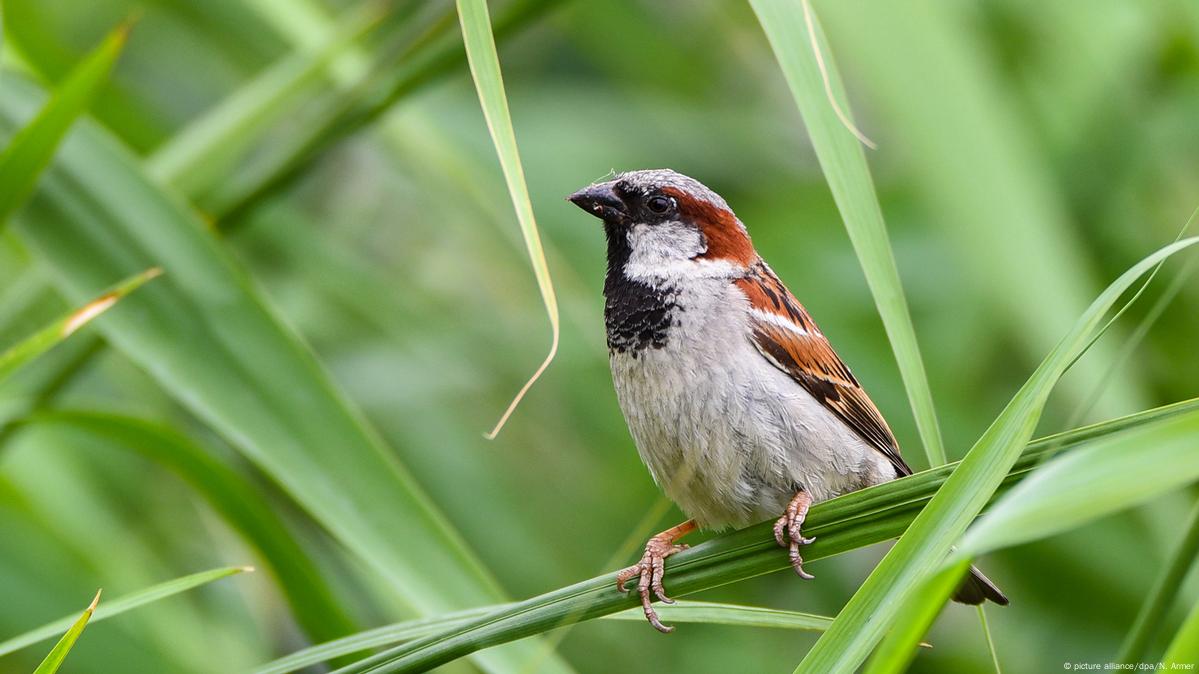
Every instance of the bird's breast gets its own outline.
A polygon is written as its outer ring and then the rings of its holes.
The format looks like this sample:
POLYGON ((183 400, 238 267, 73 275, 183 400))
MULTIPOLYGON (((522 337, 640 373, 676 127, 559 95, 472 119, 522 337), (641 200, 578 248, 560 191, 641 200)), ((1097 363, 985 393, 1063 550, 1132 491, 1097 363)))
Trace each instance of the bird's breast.
POLYGON ((706 528, 746 525, 780 512, 797 489, 803 487, 819 500, 895 477, 883 458, 797 383, 763 357, 750 340, 746 297, 727 281, 708 285, 701 283, 683 284, 665 293, 652 310, 607 312, 609 322, 631 316, 637 326, 655 326, 645 332, 609 333, 611 369, 618 400, 639 453, 657 483, 682 510, 706 528))

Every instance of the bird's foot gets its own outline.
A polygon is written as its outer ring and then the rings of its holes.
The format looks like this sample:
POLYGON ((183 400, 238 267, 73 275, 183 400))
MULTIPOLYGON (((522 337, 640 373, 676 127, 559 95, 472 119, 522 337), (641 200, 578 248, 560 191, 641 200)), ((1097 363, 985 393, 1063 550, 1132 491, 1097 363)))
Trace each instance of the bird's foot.
POLYGON ((799 552, 799 546, 813 543, 815 538, 804 538, 801 529, 812 501, 810 496, 806 491, 800 490, 790 502, 785 512, 776 522, 773 528, 775 539, 780 546, 788 548, 791 565, 799 576, 810 580, 815 577, 804 571, 802 558, 799 552))
POLYGON ((664 562, 666 558, 689 547, 688 545, 674 543, 680 537, 695 528, 694 522, 689 521, 656 535, 647 541, 642 558, 639 562, 618 572, 616 580, 618 590, 627 594, 625 583, 634 578, 639 577, 637 588, 645 616, 652 626, 660 632, 671 633, 675 627, 663 625, 651 604, 653 595, 664 603, 671 604, 675 601, 667 596, 663 587, 664 569, 664 562))

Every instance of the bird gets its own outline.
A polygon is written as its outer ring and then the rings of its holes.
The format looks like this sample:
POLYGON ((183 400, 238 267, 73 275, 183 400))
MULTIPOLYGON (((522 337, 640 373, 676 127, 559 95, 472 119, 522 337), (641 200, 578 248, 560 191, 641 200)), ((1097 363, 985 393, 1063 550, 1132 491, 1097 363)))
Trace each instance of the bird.
MULTIPOLYGON (((639 562, 617 573, 616 586, 622 593, 634 577, 646 619, 661 633, 674 630, 660 621, 651 599, 674 603, 664 590, 665 559, 687 547, 678 540, 696 529, 718 531, 774 519, 773 535, 799 576, 809 580, 799 549, 813 540, 802 535, 803 520, 813 503, 912 474, 885 419, 807 311, 757 252, 746 228, 721 196, 696 180, 667 168, 622 172, 578 190, 566 199, 602 221, 607 245, 604 312, 610 367, 617 400, 640 456, 656 483, 689 519, 648 539, 639 562)), ((953 598, 962 603, 1008 605, 1008 597, 973 566, 953 598)))

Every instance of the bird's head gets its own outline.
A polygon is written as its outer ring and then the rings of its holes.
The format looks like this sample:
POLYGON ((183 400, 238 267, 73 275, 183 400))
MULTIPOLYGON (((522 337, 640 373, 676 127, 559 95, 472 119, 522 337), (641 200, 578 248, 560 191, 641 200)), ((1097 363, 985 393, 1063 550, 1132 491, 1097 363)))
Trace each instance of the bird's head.
POLYGON ((569 200, 603 221, 608 241, 609 274, 619 270, 631 278, 659 279, 669 281, 684 277, 735 275, 750 266, 757 257, 745 228, 721 197, 696 180, 668 169, 653 169, 622 173, 609 180, 590 185, 569 196, 569 200))

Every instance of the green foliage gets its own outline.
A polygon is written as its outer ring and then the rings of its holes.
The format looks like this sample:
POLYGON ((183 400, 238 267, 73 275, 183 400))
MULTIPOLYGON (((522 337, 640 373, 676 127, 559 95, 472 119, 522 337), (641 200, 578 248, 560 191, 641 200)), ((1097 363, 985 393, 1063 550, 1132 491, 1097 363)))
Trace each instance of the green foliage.
POLYGON ((318 640, 331 639, 354 631, 355 626, 308 552, 295 539, 286 523, 273 511, 272 506, 244 475, 218 460, 210 449, 168 427, 131 417, 105 413, 67 410, 38 415, 29 422, 41 426, 74 429, 113 441, 115 446, 137 453, 175 473, 196 490, 227 523, 241 534, 247 545, 256 548, 276 576, 296 618, 311 638, 318 640))
POLYGON ((34 671, 34 674, 52 674, 57 671, 85 628, 93 614, 100 599, 100 592, 98 591, 91 603, 65 633, 34 671))
POLYGON ((152 268, 114 286, 83 305, 58 319, 4 351, 0 355, 0 381, 4 380, 19 368, 68 338, 81 328, 113 307, 123 298, 146 282, 158 276, 162 271, 157 268, 152 268))
MULTIPOLYGON (((614 575, 610 573, 499 609, 359 662, 351 671, 421 671, 483 648, 562 626, 565 621, 580 621, 609 614, 638 604, 639 598, 612 591, 614 575)), ((804 558, 809 562, 894 538, 905 531, 956 473, 959 464, 955 463, 815 504, 809 512, 804 531, 817 540, 805 547, 804 558)), ((771 521, 716 538, 670 558, 667 567, 670 594, 680 596, 791 567, 785 552, 778 548, 771 534, 771 521)), ((1160 419, 1182 417, 1194 421, 1198 400, 1043 439, 1029 445, 1004 482, 1010 485, 1035 468, 1041 458, 1061 449, 1092 443, 1119 431, 1154 423, 1160 419)))
MULTIPOLYGON (((1138 614, 1117 655, 1117 662, 1134 664, 1144 658, 1152 638, 1162 630, 1161 626, 1171 605, 1177 597, 1181 584, 1199 557, 1199 504, 1197 504, 1182 529, 1183 533, 1144 601, 1138 614)), ((1178 639, 1184 634, 1179 631, 1178 639)))
POLYGON ((805 657, 796 671, 814 672, 851 671, 863 661, 887 629, 894 625, 902 604, 925 577, 935 572, 947 553, 991 497, 1033 433, 1053 386, 1088 346, 1110 308, 1129 287, 1157 263, 1199 241, 1192 237, 1166 247, 1130 268, 1095 300, 1069 333, 1047 357, 964 458, 960 470, 956 470, 844 608, 832 626, 805 657))
MULTIPOLYGON (((337 657, 426 636, 439 630, 461 626, 470 620, 504 608, 506 606, 486 606, 437 617, 413 620, 377 628, 290 654, 254 670, 254 674, 282 674, 325 662, 337 657)), ((675 604, 662 607, 658 614, 665 620, 681 623, 697 623, 817 631, 825 629, 831 622, 831 618, 798 612, 709 602, 679 601, 675 604)), ((634 608, 601 617, 612 620, 640 623, 645 620, 643 610, 634 608)))
MULTIPOLYGON (((72 633, 77 637, 93 614, 95 623, 223 578, 254 570, 249 567, 227 567, 200 572, 172 580, 122 596, 97 609, 99 593, 93 603, 80 618, 65 617, 8 639, 0 643, 0 655, 7 654, 49 638, 67 629, 67 633, 59 643, 60 647, 72 633)), ((68 643, 66 650, 71 649, 68 643)))
POLYGON ((533 383, 537 380, 552 361, 558 349, 560 330, 557 302, 537 227, 511 120, 486 0, 456 0, 468 61, 491 136, 495 145, 510 197, 512 201, 550 323, 552 337, 549 352, 540 366, 518 394, 488 436, 493 439, 533 383))
POLYGON ((38 177, 49 162, 60 142, 76 118, 85 112, 91 100, 106 80, 128 37, 130 26, 125 24, 112 32, 84 61, 77 66, 40 111, 36 117, 10 139, 0 156, 0 232, 12 213, 19 206, 35 185, 38 177))
MULTIPOLYGON (((327 378, 304 345, 275 318, 243 272, 193 214, 148 180, 132 158, 100 128, 84 124, 62 151, 58 167, 44 178, 51 198, 30 204, 25 232, 51 266, 68 296, 87 295, 101 281, 151 259, 166 271, 170 281, 135 297, 130 311, 104 324, 105 336, 135 362, 144 365, 164 387, 279 482, 293 499, 387 581, 389 594, 424 612, 438 612, 500 598, 497 586, 421 490, 327 378), (102 243, 114 234, 128 244, 118 251, 102 243), (101 204, 100 210, 83 208, 88 203, 101 204)), ((31 87, 11 81, 0 101, 0 123, 16 119, 37 98, 31 87)), ((484 661, 504 657, 487 654, 484 661)))
POLYGON ((874 298, 900 369, 929 465, 936 466, 946 463, 946 456, 928 382, 897 267, 857 130, 847 118, 845 96, 840 77, 826 48, 824 36, 806 0, 750 0, 775 52, 803 118, 815 151, 837 204, 874 298))
MULTIPOLYGON (((59 638, 77 618, 79 597, 250 560, 265 571, 132 610, 74 643, 69 669, 80 674, 273 670, 321 662, 358 668, 444 664, 446 671, 775 671, 801 660, 821 634, 762 626, 818 627, 842 613, 811 657, 848 638, 858 662, 889 616, 899 615, 866 666, 885 671, 1050 671, 1070 662, 1194 660, 1193 493, 1184 498, 1195 403, 1154 407, 1194 395, 1196 287, 1183 270, 1168 287, 1155 281, 1059 383, 1038 421, 1044 432, 1120 418, 1028 445, 1039 399, 987 434, 992 453, 816 506, 806 555, 817 581, 797 582, 765 526, 718 535, 670 561, 666 589, 694 600, 661 608, 683 626, 668 639, 651 630, 610 578, 653 530, 678 521, 639 462, 612 394, 602 331, 603 233, 561 197, 613 170, 669 166, 703 180, 731 203, 765 258, 809 309, 885 415, 913 463, 962 457, 1100 289, 1167 240, 1193 208, 1199 169, 1199 6, 1187 0, 1107 5, 1002 0, 984 4, 776 0, 695 3, 436 0, 432 2, 5 0, 0 92, 0 152, 27 154, 0 199, 21 205, 0 237, 0 349, 21 344, 123 278, 157 266, 166 272, 70 339, 43 341, 0 387, 0 640, 68 613, 38 639, 59 638), (991 648, 974 611, 942 602, 955 579, 942 554, 950 544, 973 557, 1013 600, 987 611, 991 648), (557 356, 494 441, 482 437, 543 355, 546 311, 560 340, 557 356), (938 494, 900 546, 842 611, 883 550, 862 549, 902 534, 938 494), (114 68, 95 61, 119 50, 107 30, 130 15, 139 19, 114 68), (58 137, 28 128, 69 91, 78 105, 57 108, 58 137), (972 489, 944 527, 937 511, 972 489), (73 71, 97 76, 85 103, 73 71), (866 630, 849 623, 877 602, 866 630)), ((4 670, 33 671, 45 653, 36 647, 5 654, 4 670)))

